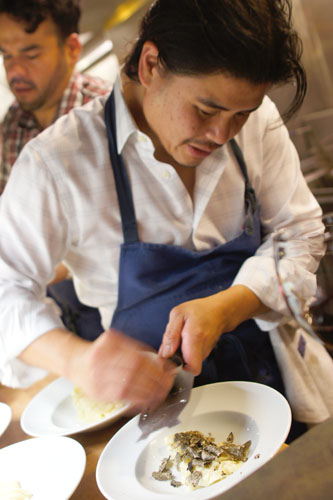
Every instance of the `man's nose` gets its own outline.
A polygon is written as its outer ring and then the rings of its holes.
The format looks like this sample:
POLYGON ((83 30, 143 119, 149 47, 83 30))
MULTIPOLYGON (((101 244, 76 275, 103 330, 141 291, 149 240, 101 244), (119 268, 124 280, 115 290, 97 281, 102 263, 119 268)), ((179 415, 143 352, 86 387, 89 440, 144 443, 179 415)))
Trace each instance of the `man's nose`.
POLYGON ((222 145, 226 143, 234 136, 236 132, 234 129, 232 118, 226 117, 219 117, 210 122, 206 135, 206 136, 209 141, 222 145))
POLYGON ((27 77, 28 75, 28 71, 25 65, 19 60, 12 58, 9 62, 5 62, 5 69, 8 81, 10 82, 13 78, 27 77))

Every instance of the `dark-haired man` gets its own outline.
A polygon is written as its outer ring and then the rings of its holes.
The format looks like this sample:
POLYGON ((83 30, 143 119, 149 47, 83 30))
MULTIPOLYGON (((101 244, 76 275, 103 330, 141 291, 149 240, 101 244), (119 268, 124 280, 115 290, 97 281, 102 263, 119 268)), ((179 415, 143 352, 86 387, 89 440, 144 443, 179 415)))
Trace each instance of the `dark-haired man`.
POLYGON ((56 2, 40 0, 27 1, 23 0, 0 0, 0 49, 9 86, 16 99, 5 117, 3 127, 3 141, 4 145, 0 173, 0 188, 2 192, 9 175, 10 171, 19 153, 25 144, 58 118, 74 107, 84 104, 96 96, 106 94, 110 89, 110 84, 99 79, 73 72, 81 53, 81 44, 78 35, 79 31, 80 9, 78 0, 61 0, 56 2))
MULTIPOLYGON (((99 79, 73 72, 81 53, 81 45, 78 34, 81 13, 78 0, 61 0, 56 2, 49 0, 0 0, 0 49, 9 86, 15 97, 15 101, 10 107, 4 119, 2 129, 2 141, 3 147, 0 163, 0 196, 5 186, 13 166, 24 145, 56 120, 73 108, 84 104, 97 96, 104 95, 110 91, 110 84, 99 79)), ((101 331, 100 318, 97 310, 79 303, 70 279, 63 280, 68 274, 66 267, 60 264, 53 280, 54 284, 48 288, 48 294, 53 297, 62 308, 65 322, 83 336, 88 323, 101 331)))
POLYGON ((18 358, 26 377, 35 365, 66 376, 99 399, 125 399, 141 407, 155 405, 164 398, 172 383, 173 372, 166 360, 180 347, 188 370, 197 375, 196 384, 226 380, 257 380, 283 391, 283 386, 267 331, 279 322, 287 312, 276 284, 271 234, 280 226, 289 223, 293 239, 306 236, 304 247, 287 264, 290 274, 304 275, 304 287, 299 292, 305 297, 312 293, 319 256, 323 252, 321 210, 302 177, 297 155, 275 107, 266 94, 274 85, 295 80, 295 95, 288 111, 293 113, 302 103, 307 82, 300 61, 300 41, 290 25, 290 3, 286 0, 210 0, 158 0, 153 2, 142 23, 140 32, 111 97, 98 99, 63 118, 29 145, 15 167, 1 203, 0 221, 6 244, 0 243, 0 300, 4 306, 0 314, 0 333, 12 339, 3 357, 2 371, 13 369, 18 358), (67 263, 79 285, 80 296, 101 310, 105 332, 98 337, 91 331, 91 342, 82 340, 65 330, 55 315, 40 304, 44 287, 60 257, 67 263), (16 188, 20 192, 19 204, 13 207, 10 196, 16 188), (33 222, 28 236, 23 229, 27 219, 33 222), (160 352, 156 358, 145 351, 150 347, 160 352), (23 183, 29 183, 29 192, 24 194, 23 183), (16 254, 17 241, 24 250, 16 254), (19 178, 24 168, 25 180, 19 178), (36 177, 39 184, 30 186, 36 177), (14 329, 20 320, 20 331, 14 329))

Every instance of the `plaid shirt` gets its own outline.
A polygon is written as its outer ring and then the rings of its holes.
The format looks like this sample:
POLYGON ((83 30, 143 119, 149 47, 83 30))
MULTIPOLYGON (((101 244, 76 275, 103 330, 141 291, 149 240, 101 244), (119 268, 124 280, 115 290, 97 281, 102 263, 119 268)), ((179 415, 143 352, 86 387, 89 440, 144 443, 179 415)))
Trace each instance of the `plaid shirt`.
MULTIPOLYGON (((10 107, 4 119, 2 127, 3 143, 2 157, 0 168, 0 194, 2 193, 8 179, 11 169, 23 147, 33 138, 39 134, 42 130, 32 113, 23 110, 16 100, 10 107)), ((111 89, 113 84, 91 76, 75 73, 72 77, 68 86, 63 94, 53 121, 54 122, 61 116, 69 112, 72 108, 80 106, 85 104, 97 96, 107 94, 111 89)))

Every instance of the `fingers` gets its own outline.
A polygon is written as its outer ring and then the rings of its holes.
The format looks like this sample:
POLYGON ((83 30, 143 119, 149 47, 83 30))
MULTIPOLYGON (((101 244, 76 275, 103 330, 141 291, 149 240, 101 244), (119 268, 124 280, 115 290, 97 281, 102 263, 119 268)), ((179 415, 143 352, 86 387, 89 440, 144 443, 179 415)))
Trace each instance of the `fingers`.
POLYGON ((114 367, 114 376, 116 384, 115 390, 119 399, 129 401, 137 405, 143 404, 144 407, 156 404, 163 400, 171 388, 174 376, 163 367, 163 365, 156 355, 153 358, 149 353, 141 351, 133 351, 133 355, 128 354, 124 357, 123 353, 115 360, 114 367))
POLYGON ((184 360, 186 363, 185 369, 189 371, 195 375, 200 375, 202 367, 202 362, 204 358, 203 351, 203 339, 201 333, 192 329, 190 321, 185 324, 182 334, 182 351, 184 360))
POLYGON ((91 344, 86 370, 87 372, 85 380, 87 394, 104 401, 126 401, 139 408, 145 409, 149 406, 155 406, 165 399, 173 384, 174 374, 168 365, 154 353, 148 350, 147 346, 118 332, 110 330, 102 334, 96 341, 91 344))
POLYGON ((163 337, 161 346, 158 353, 165 358, 172 356, 180 345, 185 363, 185 369, 197 375, 201 372, 203 360, 210 354, 223 330, 223 315, 221 311, 219 298, 220 294, 213 296, 185 302, 172 309, 169 318, 169 322, 163 337))
POLYGON ((183 329, 185 319, 180 309, 181 308, 175 308, 170 312, 169 321, 162 339, 162 343, 159 350, 159 355, 165 358, 170 358, 176 351, 180 344, 182 331, 183 329))
POLYGON ((185 364, 185 370, 190 371, 197 376, 201 371, 203 356, 203 334, 198 328, 193 313, 189 309, 186 303, 176 307, 170 312, 169 321, 165 331, 159 351, 159 355, 164 358, 168 358, 172 356, 180 346, 185 364))

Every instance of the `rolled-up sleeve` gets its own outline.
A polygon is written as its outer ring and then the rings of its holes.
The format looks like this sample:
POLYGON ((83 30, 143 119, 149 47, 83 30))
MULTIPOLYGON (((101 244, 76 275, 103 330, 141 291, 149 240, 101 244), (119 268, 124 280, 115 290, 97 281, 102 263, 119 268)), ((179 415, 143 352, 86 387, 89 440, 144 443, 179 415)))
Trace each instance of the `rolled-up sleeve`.
POLYGON ((28 145, 21 154, 13 170, 0 202, 1 239, 0 244, 0 345, 0 379, 2 383, 12 386, 21 386, 28 385, 43 375, 43 371, 27 365, 15 358, 31 343, 49 330, 63 326, 60 316, 60 310, 51 300, 46 298, 46 284, 51 280, 56 264, 62 260, 67 224, 58 199, 58 195, 51 178, 45 179, 47 174, 40 156, 28 145), (50 186, 49 190, 45 191, 45 186, 50 186))
MULTIPOLYGON (((289 244, 291 258, 285 258, 282 265, 284 275, 292 282, 297 284, 298 294, 306 300, 311 297, 315 290, 316 284, 315 272, 324 253, 322 210, 309 188, 302 173, 299 159, 295 147, 289 138, 287 128, 278 124, 279 117, 275 105, 270 103, 271 118, 270 123, 265 130, 262 142, 262 148, 257 148, 256 152, 260 151, 261 159, 253 157, 249 160, 256 165, 262 165, 260 174, 256 167, 249 171, 258 202, 263 238, 263 242, 256 252, 254 256, 246 260, 234 280, 234 284, 242 284, 248 286, 271 311, 255 319, 262 330, 268 331, 277 325, 285 315, 289 315, 286 305, 277 283, 273 249, 273 233, 281 227, 288 226, 289 244)), ((246 153, 246 139, 243 148, 246 153)))

